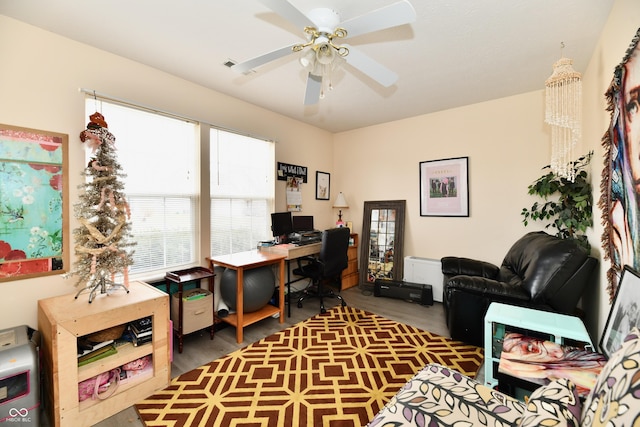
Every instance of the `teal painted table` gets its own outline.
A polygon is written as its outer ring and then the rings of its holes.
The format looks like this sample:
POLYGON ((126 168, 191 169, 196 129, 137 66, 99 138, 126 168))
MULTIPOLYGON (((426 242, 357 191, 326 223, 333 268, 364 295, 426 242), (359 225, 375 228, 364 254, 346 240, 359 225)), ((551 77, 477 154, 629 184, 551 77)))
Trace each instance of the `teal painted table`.
POLYGON ((565 340, 572 340, 584 343, 595 351, 589 334, 580 318, 573 316, 499 303, 492 303, 489 307, 485 316, 484 353, 485 386, 494 387, 499 383, 493 374, 497 369, 502 348, 502 339, 509 326, 539 333, 546 334, 549 341, 565 344, 565 340))

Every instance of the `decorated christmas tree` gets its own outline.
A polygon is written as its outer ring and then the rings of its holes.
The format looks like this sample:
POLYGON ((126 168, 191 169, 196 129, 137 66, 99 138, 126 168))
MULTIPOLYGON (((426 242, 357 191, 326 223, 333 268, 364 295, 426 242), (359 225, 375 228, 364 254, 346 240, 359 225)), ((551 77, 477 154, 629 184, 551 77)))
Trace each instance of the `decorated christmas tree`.
POLYGON ((76 297, 85 290, 90 291, 90 303, 97 292, 106 293, 118 288, 125 289, 128 293, 128 267, 133 264, 133 247, 135 243, 132 239, 129 206, 125 197, 123 180, 126 176, 123 172, 116 155, 115 138, 109 131, 103 116, 97 112, 91 115, 86 129, 80 135, 80 139, 92 152, 92 156, 83 172, 84 183, 80 185, 80 201, 74 205, 75 216, 81 225, 74 230, 75 252, 78 259, 69 275, 79 276, 76 286, 81 287, 76 297), (122 279, 122 283, 115 283, 116 276, 122 279))

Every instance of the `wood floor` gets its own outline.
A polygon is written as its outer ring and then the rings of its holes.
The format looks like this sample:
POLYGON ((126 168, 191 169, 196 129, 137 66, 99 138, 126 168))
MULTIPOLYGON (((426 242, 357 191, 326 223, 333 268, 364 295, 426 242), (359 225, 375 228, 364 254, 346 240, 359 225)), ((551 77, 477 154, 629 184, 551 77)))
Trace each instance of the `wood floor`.
MULTIPOLYGON (((244 328, 244 342, 240 344, 236 343, 235 328, 227 327, 216 332, 214 340, 210 340, 208 332, 194 333, 184 338, 184 349, 182 354, 177 353, 177 347, 174 342, 174 360, 172 364, 172 378, 227 354, 319 313, 319 303, 317 299, 309 299, 304 302, 303 308, 297 308, 296 303, 292 304, 291 317, 286 318, 284 323, 280 324, 278 319, 272 318, 266 319, 244 328)), ((433 306, 425 306, 401 300, 374 296, 371 292, 354 287, 340 292, 347 304, 370 312, 444 336, 450 337, 445 322, 442 304, 436 302, 433 306)), ((95 425, 100 427, 145 426, 139 419, 133 406, 95 425)), ((328 299, 324 305, 328 308, 339 303, 337 299, 328 299)))

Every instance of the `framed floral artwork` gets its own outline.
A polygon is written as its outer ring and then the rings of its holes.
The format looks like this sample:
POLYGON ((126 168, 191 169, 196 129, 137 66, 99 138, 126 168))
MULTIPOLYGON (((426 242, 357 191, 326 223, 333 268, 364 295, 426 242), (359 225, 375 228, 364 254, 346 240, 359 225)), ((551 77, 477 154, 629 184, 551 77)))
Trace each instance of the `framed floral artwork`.
POLYGON ((20 279, 43 275, 64 273, 69 263, 68 243, 65 239, 64 232, 67 227, 68 198, 67 153, 68 135, 52 132, 0 124, 0 222, 0 281, 20 279))

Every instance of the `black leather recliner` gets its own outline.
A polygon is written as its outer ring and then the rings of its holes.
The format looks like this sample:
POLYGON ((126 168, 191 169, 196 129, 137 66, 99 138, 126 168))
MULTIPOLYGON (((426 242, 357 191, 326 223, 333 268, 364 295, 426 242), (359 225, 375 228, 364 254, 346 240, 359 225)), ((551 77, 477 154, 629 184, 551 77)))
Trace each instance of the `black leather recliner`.
POLYGON ((521 238, 509 249, 500 268, 490 263, 467 258, 445 257, 441 259, 444 278, 443 301, 447 325, 452 339, 483 347, 484 341, 484 317, 491 302, 499 302, 573 315, 583 292, 598 261, 587 254, 586 250, 573 241, 556 237, 541 231, 528 233, 521 238))

